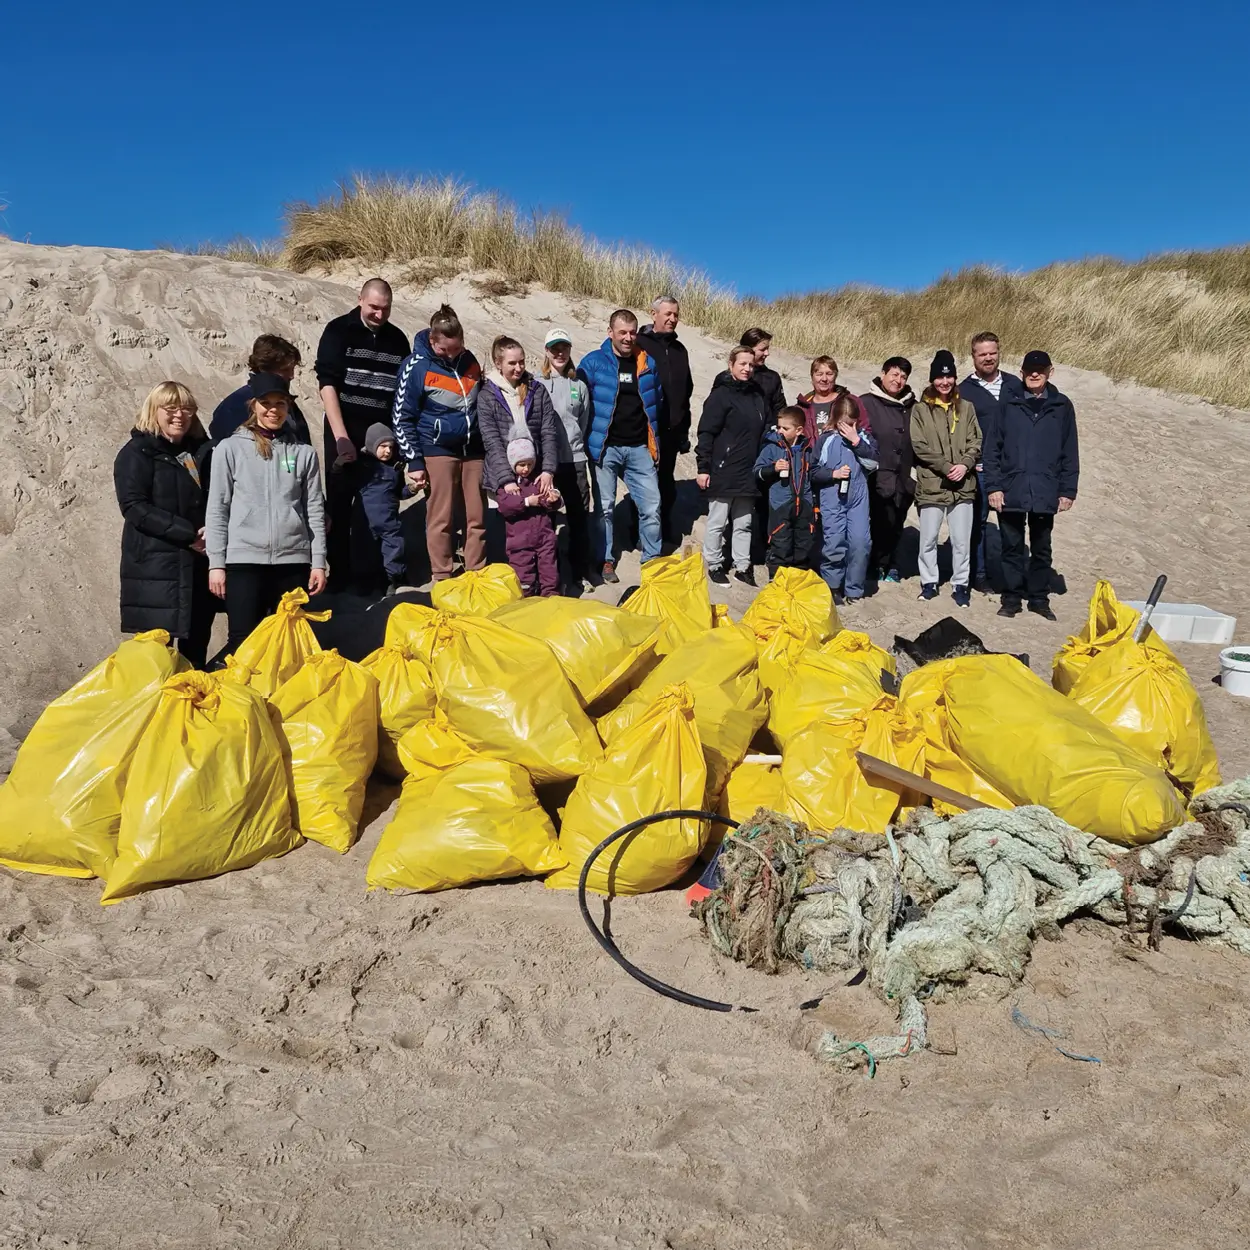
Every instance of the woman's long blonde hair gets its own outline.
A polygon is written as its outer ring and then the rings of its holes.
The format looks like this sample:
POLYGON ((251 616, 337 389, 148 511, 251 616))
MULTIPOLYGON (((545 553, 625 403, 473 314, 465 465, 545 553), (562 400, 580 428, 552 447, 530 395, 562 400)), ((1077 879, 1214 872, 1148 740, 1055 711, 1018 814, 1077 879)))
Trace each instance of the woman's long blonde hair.
POLYGON ((243 427, 251 432, 256 449, 261 458, 267 460, 272 459, 273 447, 273 437, 261 433, 259 429, 258 412, 258 400, 251 397, 248 401, 248 416, 243 423, 243 427))
POLYGON ((198 405, 191 391, 181 383, 167 380, 154 387, 145 398, 137 418, 135 428, 144 433, 161 436, 161 432, 157 417, 157 410, 163 407, 175 405, 191 409, 193 418, 188 430, 188 436, 207 437, 198 417, 198 405))

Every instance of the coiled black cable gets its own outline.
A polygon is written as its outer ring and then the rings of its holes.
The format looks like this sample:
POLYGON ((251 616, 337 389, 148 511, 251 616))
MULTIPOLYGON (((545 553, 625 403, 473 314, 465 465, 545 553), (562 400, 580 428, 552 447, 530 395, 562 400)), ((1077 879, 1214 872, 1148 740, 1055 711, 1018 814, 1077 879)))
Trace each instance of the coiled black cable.
MULTIPOLYGON (((636 966, 623 955, 608 932, 606 924, 601 930, 591 916, 587 900, 587 882, 594 863, 605 850, 620 840, 651 824, 670 819, 697 819, 718 823, 737 830, 739 822, 714 812, 689 809, 673 809, 640 818, 616 830, 591 851, 582 867, 578 887, 578 901, 583 918, 600 946, 628 975, 659 994, 684 1004, 716 1012, 756 1012, 755 1008, 736 1005, 700 997, 664 983, 636 966)), ((605 900, 605 913, 611 901, 605 900)))

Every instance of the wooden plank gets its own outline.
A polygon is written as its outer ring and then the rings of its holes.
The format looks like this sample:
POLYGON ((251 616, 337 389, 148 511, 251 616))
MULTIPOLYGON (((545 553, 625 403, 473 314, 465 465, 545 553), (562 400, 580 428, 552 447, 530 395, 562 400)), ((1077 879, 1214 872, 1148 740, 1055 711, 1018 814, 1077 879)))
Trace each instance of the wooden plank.
POLYGON ((990 805, 983 803, 950 788, 903 769, 860 750, 855 755, 861 768, 866 774, 883 779, 901 787, 913 790, 965 810, 987 809, 990 805))

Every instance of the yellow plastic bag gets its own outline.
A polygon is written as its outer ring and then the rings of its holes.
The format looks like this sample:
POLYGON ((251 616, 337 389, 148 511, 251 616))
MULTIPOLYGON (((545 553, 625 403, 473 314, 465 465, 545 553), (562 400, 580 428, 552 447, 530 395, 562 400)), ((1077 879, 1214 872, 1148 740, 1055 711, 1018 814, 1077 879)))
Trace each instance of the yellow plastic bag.
POLYGON ((919 722, 890 696, 880 696, 873 706, 845 720, 815 723, 786 743, 781 770, 783 811, 793 819, 802 821, 814 830, 830 830, 839 826, 863 833, 884 834, 901 806, 915 804, 914 794, 864 773, 855 757, 858 750, 921 776, 924 772, 925 737, 919 722))
POLYGON ((304 840, 292 827, 287 776, 280 743, 266 700, 250 688, 200 672, 187 672, 169 679, 162 688, 157 710, 138 744, 123 799, 117 857, 109 873, 101 903, 111 903, 151 888, 211 877, 287 853, 304 840))
POLYGON ((170 646, 168 632, 157 630, 135 635, 44 709, 19 749, 8 780, 0 789, 0 864, 10 868, 78 878, 105 877, 115 857, 123 792, 135 747, 157 707, 163 682, 189 666, 170 646))
POLYGON ((397 747, 399 761, 408 778, 422 779, 442 773, 455 765, 477 757, 465 740, 452 729, 441 709, 436 709, 434 716, 417 723, 402 736, 397 747))
POLYGON ((568 679, 584 705, 591 704, 619 684, 628 682, 635 671, 652 663, 661 628, 660 620, 589 600, 578 600, 560 597, 533 597, 501 607, 490 618, 525 636, 545 643, 554 653, 568 679))
POLYGON ((757 651, 754 636, 740 625, 733 624, 705 632, 701 637, 683 645, 648 674, 640 686, 613 711, 597 722, 604 741, 610 745, 643 715, 667 687, 684 681, 694 699, 694 713, 707 764, 708 795, 713 801, 721 793, 732 771, 743 759, 754 736, 767 719, 767 704, 757 670, 757 651))
POLYGON ((459 887, 473 882, 547 874, 566 863, 550 819, 538 801, 526 770, 507 762, 478 756, 406 780, 394 818, 384 831, 367 869, 368 887, 433 891, 459 887))
POLYGON ((961 757, 1015 805, 1041 804, 1077 828, 1128 846, 1153 841, 1186 820, 1185 807, 1164 772, 1134 751, 1089 712, 1050 687, 1010 655, 980 655, 950 660, 945 690, 950 742, 961 757))
POLYGON ((769 729, 782 748, 795 736, 821 720, 842 721, 872 706, 883 694, 879 670, 857 658, 810 649, 799 655, 784 685, 770 699, 769 729))
POLYGON ((805 653, 817 649, 818 641, 816 635, 808 625, 800 621, 784 621, 774 631, 770 639, 759 645, 759 666, 760 678, 764 688, 771 700, 787 684, 799 660, 805 653))
POLYGON ((311 620, 321 622, 330 619, 331 611, 307 612, 303 607, 309 600, 307 592, 300 587, 284 594, 275 613, 264 619, 240 645, 234 657, 238 663, 251 671, 247 676, 247 684, 266 698, 297 671, 308 657, 321 649, 307 621, 311 620))
MULTIPOLYGON (((683 683, 665 688, 609 746, 603 757, 578 781, 564 811, 559 842, 569 864, 545 881, 550 888, 576 888, 587 856, 609 833, 639 818, 672 809, 701 810, 707 786, 707 772, 695 718, 694 700, 689 687, 683 683)), ((700 854, 708 832, 706 823, 695 819, 672 819, 648 826, 621 840, 597 859, 588 878, 588 889, 617 896, 657 890, 679 879, 700 854)))
POLYGON ((507 563, 488 565, 480 570, 466 570, 457 576, 434 582, 430 592, 432 602, 436 610, 469 615, 487 616, 502 606, 522 599, 523 591, 516 573, 507 563))
POLYGON ((437 624, 432 670, 439 703, 451 727, 478 753, 520 765, 540 784, 579 777, 601 754, 601 742, 552 651, 543 643, 524 636, 495 621, 483 617, 443 614, 437 624))
POLYGON ((742 623, 753 631, 761 643, 768 642, 782 623, 799 623, 807 625, 819 643, 825 642, 841 628, 830 588, 818 574, 809 569, 779 568, 773 578, 758 594, 744 615, 742 623))
MULTIPOLYGON (((1096 655, 1123 641, 1130 641, 1140 619, 1139 611, 1119 602, 1109 581, 1100 580, 1096 583, 1089 605, 1087 623, 1079 635, 1070 637, 1054 658, 1052 681, 1054 688, 1064 694, 1069 693, 1084 669, 1096 655)), ((1143 645, 1172 654, 1164 642, 1152 631, 1148 631, 1143 645)))
POLYGON ((655 650, 658 655, 665 656, 712 628, 713 616, 704 562, 700 551, 696 550, 684 557, 677 553, 652 559, 641 566, 640 588, 620 606, 628 612, 659 619, 662 623, 661 634, 655 650))
POLYGON ((782 799, 782 776, 779 768, 771 765, 744 762, 734 769, 726 786, 717 809, 721 814, 741 823, 752 817, 759 808, 780 812, 782 799))
POLYGON ((379 736, 379 683, 371 673, 332 650, 311 654, 299 671, 277 690, 270 701, 278 716, 284 758, 290 773, 293 825, 304 836, 344 854, 356 840, 365 799, 366 784, 376 762, 379 736))
POLYGON ((843 628, 831 639, 819 648, 821 653, 863 663, 878 676, 883 669, 893 675, 897 674, 896 660, 889 652, 873 643, 868 634, 843 628))
MULTIPOLYGON (((1013 804, 957 754, 950 742, 945 693, 946 678, 951 668, 951 661, 934 661, 906 675, 900 684, 899 704, 920 722, 925 735, 925 777, 988 806, 1004 810, 1012 808, 1013 804)), ((956 814, 965 809, 934 799, 934 809, 947 816, 956 814)))
POLYGON ((1221 784, 1217 754, 1208 729, 1203 704, 1183 665, 1171 654, 1156 647, 1135 643, 1129 638, 1091 658, 1068 695, 1152 763, 1164 770, 1192 795, 1221 784))
POLYGON ((380 734, 378 738, 377 765, 392 778, 403 778, 405 774, 397 752, 398 744, 406 732, 419 722, 433 716, 436 705, 434 680, 424 660, 420 658, 408 635, 396 630, 396 642, 382 647, 366 656, 361 665, 378 683, 380 734))
POLYGON ((728 605, 715 602, 712 606, 712 628, 719 628, 728 625, 734 624, 728 605))
POLYGON ((412 654, 428 663, 431 657, 435 627, 440 615, 436 610, 417 603, 403 602, 395 606, 388 615, 383 645, 387 647, 407 647, 412 654))

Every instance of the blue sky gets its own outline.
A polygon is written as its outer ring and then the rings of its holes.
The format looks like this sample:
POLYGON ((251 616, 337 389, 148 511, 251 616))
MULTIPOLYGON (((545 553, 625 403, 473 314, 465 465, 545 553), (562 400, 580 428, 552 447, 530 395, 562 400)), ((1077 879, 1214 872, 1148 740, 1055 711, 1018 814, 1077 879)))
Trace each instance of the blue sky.
POLYGON ((563 6, 306 3, 10 4, 1 40, 0 231, 35 242, 140 246, 277 233, 284 202, 319 197, 352 172, 454 175, 527 204, 559 209, 598 238, 651 244, 743 291, 770 295, 855 281, 910 288, 975 260, 1017 269, 1098 252, 1133 257, 1152 251, 1240 242, 1250 239, 1250 143, 1244 82, 1250 16, 1244 3, 1058 3, 1022 5, 728 3, 606 4, 574 0, 563 6))

